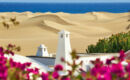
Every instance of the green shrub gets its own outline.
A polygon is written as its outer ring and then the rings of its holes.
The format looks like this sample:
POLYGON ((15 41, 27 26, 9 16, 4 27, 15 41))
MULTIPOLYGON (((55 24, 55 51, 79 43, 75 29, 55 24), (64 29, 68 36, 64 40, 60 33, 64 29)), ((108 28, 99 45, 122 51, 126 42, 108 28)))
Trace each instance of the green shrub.
POLYGON ((87 53, 116 53, 123 49, 124 51, 128 51, 130 48, 130 31, 126 33, 121 32, 123 33, 120 33, 113 35, 112 36, 108 38, 100 39, 99 40, 96 45, 92 45, 94 44, 88 46, 88 49, 86 49, 87 53))

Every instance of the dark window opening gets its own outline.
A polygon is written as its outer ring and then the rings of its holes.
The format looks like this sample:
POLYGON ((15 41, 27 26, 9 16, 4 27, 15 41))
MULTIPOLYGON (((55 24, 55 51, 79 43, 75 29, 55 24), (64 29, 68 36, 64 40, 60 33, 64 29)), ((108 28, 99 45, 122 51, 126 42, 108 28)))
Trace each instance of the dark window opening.
POLYGON ((46 48, 44 48, 44 53, 46 50, 46 48))
POLYGON ((61 34, 61 38, 63 38, 63 34, 61 34))
POLYGON ((68 37, 68 34, 66 34, 66 37, 68 37))

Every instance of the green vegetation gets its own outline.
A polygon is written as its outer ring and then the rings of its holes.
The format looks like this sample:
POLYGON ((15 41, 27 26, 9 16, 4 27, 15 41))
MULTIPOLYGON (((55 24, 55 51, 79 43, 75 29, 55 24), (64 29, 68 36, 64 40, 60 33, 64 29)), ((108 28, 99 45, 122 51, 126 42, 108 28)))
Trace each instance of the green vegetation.
POLYGON ((130 48, 130 31, 126 33, 120 33, 110 36, 112 37, 101 39, 99 40, 96 45, 92 45, 94 44, 88 46, 88 47, 87 51, 86 49, 87 53, 116 53, 123 49, 125 51, 129 50, 130 48))

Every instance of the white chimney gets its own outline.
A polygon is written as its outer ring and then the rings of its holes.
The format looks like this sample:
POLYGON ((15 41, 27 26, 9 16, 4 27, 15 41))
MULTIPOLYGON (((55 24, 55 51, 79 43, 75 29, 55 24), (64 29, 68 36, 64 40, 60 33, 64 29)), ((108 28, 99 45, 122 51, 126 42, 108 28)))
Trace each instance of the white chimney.
POLYGON ((36 56, 47 57, 49 57, 48 50, 47 52, 47 47, 45 47, 42 43, 38 48, 36 56))
POLYGON ((72 50, 71 51, 70 38, 70 32, 63 30, 60 32, 59 31, 59 35, 58 48, 56 54, 56 56, 55 65, 59 64, 63 65, 65 70, 69 70, 71 68, 69 67, 68 66, 68 65, 61 61, 61 58, 64 58, 66 62, 67 61, 71 63, 72 62, 71 55, 70 54, 72 50))

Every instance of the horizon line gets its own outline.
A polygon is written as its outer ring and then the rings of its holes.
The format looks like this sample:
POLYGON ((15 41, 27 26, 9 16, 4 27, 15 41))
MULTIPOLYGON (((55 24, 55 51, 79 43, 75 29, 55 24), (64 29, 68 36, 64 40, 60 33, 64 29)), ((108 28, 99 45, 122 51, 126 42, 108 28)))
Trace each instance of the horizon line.
POLYGON ((0 1, 0 3, 130 3, 130 2, 6 2, 0 1))

